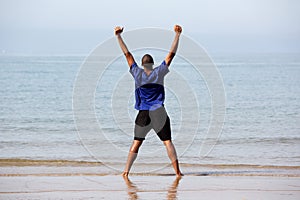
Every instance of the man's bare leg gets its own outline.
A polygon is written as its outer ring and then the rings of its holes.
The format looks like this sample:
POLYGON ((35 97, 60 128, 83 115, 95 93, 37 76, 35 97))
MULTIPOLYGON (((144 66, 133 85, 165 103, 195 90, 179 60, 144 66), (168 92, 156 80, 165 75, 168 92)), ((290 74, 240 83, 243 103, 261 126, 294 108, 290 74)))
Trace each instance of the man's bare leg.
POLYGON ((134 140, 131 147, 130 148, 127 161, 124 171, 122 174, 124 176, 128 176, 130 170, 132 165, 136 158, 138 153, 139 148, 142 144, 143 141, 135 140, 134 140))
POLYGON ((178 177, 183 176, 183 175, 180 170, 178 161, 177 156, 177 154, 174 146, 171 140, 165 140, 167 141, 163 141, 165 146, 166 146, 167 152, 169 157, 171 161, 175 172, 178 177))

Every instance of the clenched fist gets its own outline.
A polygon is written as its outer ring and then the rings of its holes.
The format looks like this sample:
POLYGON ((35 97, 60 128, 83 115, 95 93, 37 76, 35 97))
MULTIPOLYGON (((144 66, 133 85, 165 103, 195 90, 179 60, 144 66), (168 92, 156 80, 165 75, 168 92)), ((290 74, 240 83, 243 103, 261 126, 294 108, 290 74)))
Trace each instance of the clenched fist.
POLYGON ((123 31, 123 26, 122 28, 118 26, 116 27, 115 27, 114 31, 115 35, 118 35, 122 33, 123 31))
POLYGON ((176 25, 175 24, 174 29, 175 32, 180 34, 182 31, 182 27, 180 25, 176 25))

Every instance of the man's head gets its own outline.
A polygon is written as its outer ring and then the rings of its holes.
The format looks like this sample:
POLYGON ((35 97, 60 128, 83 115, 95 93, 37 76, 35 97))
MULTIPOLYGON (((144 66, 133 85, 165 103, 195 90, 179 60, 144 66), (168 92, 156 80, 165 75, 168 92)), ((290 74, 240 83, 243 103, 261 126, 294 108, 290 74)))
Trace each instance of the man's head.
POLYGON ((145 54, 142 58, 142 66, 143 66, 148 69, 152 69, 154 64, 154 62, 152 56, 148 54, 145 54))

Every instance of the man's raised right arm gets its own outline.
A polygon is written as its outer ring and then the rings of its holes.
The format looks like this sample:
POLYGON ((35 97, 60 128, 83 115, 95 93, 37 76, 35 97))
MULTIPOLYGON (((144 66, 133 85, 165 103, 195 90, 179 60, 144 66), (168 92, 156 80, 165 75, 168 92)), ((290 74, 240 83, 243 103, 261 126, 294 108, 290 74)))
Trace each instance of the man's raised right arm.
POLYGON ((123 28, 119 27, 115 27, 115 34, 119 43, 120 47, 122 50, 125 56, 129 66, 130 68, 135 62, 134 57, 132 55, 129 51, 121 36, 122 31, 123 33, 123 28))
POLYGON ((165 59, 166 65, 169 66, 170 66, 171 63, 177 51, 178 46, 179 42, 180 35, 182 31, 182 27, 178 25, 175 25, 174 28, 175 33, 175 37, 170 50, 168 54, 165 59))

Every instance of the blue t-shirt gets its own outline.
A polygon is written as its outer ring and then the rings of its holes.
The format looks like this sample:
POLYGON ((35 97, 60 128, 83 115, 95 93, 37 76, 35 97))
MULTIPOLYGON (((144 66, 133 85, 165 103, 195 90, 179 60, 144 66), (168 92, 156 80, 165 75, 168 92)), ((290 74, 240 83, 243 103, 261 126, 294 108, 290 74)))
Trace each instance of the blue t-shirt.
POLYGON ((135 109, 140 110, 155 110, 160 107, 164 105, 165 96, 164 85, 164 79, 165 75, 169 72, 168 66, 167 66, 165 61, 163 61, 158 67, 154 68, 152 72, 148 76, 144 71, 144 69, 139 68, 137 64, 135 63, 131 66, 130 71, 135 81, 135 109))

